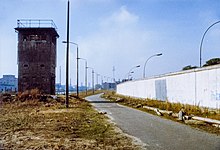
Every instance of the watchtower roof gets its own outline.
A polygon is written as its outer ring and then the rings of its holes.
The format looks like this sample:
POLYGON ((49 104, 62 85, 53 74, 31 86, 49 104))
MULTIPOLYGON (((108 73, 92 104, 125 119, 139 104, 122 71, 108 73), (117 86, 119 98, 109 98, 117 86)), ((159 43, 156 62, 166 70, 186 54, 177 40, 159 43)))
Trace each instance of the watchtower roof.
POLYGON ((20 19, 18 20, 17 21, 17 28, 16 26, 15 30, 20 31, 34 30, 41 29, 51 30, 58 38, 59 36, 56 30, 57 30, 57 28, 54 22, 52 21, 54 20, 40 19, 20 19))

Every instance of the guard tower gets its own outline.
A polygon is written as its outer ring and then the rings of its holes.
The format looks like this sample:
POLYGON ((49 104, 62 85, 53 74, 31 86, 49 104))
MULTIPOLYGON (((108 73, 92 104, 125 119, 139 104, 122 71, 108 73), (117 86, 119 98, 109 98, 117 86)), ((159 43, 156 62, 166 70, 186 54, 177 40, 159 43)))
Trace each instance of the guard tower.
POLYGON ((15 29, 18 34, 18 91, 20 92, 37 88, 43 93, 48 94, 55 94, 55 79, 56 57, 56 41, 59 36, 56 30, 56 26, 52 20, 29 20, 23 19, 21 20, 17 20, 17 26, 15 29))

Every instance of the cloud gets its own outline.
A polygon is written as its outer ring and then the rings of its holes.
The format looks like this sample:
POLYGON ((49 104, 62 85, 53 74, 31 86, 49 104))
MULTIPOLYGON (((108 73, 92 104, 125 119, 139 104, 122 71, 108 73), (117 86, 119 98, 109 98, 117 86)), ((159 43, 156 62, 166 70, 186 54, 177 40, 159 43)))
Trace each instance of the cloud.
POLYGON ((138 23, 138 21, 139 17, 137 15, 133 14, 132 13, 128 11, 126 6, 121 6, 119 10, 120 11, 118 11, 114 13, 109 17, 104 19, 101 23, 101 25, 105 27, 108 26, 108 27, 113 25, 116 26, 120 27, 124 27, 138 23))
POLYGON ((81 46, 80 56, 84 57, 88 59, 88 63, 90 67, 94 67, 96 71, 102 74, 108 76, 112 76, 112 67, 115 66, 116 68, 116 76, 122 79, 130 68, 126 67, 136 65, 145 60, 145 56, 147 52, 151 53, 147 48, 151 46, 152 40, 155 39, 151 32, 144 30, 141 26, 139 22, 139 16, 129 11, 126 6, 121 6, 120 8, 108 16, 104 18, 100 19, 98 29, 91 34, 80 38, 78 42, 81 46), (117 69, 124 73, 117 74, 117 69), (99 72, 100 71, 106 71, 104 72, 99 72))

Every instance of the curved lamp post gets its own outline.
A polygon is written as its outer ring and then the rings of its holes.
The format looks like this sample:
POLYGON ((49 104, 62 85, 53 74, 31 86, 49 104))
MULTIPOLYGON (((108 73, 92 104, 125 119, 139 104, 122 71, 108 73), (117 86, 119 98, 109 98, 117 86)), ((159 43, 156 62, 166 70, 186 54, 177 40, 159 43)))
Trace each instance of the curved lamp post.
POLYGON ((160 56, 163 54, 161 53, 159 53, 151 56, 145 61, 143 73, 143 78, 145 78, 145 70, 147 62, 153 57, 160 56))
POLYGON ((100 74, 96 72, 96 84, 98 85, 99 84, 98 79, 98 78, 100 75, 100 74))
POLYGON ((95 71, 94 73, 94 68, 90 67, 87 66, 87 69, 91 69, 92 71, 92 83, 93 95, 94 93, 94 75, 95 71))
POLYGON ((73 44, 77 46, 77 59, 76 57, 77 61, 77 98, 79 95, 79 87, 78 89, 79 85, 78 87, 79 83, 78 85, 79 75, 79 70, 78 72, 79 68, 78 61, 79 60, 78 53, 78 44, 73 42, 62 41, 62 43, 66 43, 69 44, 67 43, 73 44))
POLYGON ((200 45, 200 68, 202 65, 202 56, 201 51, 202 53, 202 47, 204 39, 204 38, 206 34, 209 30, 210 28, 219 23, 220 23, 220 21, 218 21, 214 23, 207 28, 202 37, 200 45))
POLYGON ((78 58, 85 61, 85 82, 86 92, 86 96, 87 94, 87 60, 83 58, 78 58))
POLYGON ((139 65, 132 67, 128 73, 128 80, 130 75, 130 74, 133 69, 138 68, 141 66, 139 65))
POLYGON ((131 74, 135 73, 133 72, 135 71, 131 71, 129 74, 128 81, 130 76, 131 76, 131 80, 132 79, 132 75, 131 74))

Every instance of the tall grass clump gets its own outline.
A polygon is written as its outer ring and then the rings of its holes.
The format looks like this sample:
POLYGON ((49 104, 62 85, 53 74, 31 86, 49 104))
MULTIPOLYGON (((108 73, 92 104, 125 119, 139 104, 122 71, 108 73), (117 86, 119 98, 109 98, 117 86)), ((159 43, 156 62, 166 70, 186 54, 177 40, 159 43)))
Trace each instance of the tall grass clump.
POLYGON ((171 111, 175 113, 178 113, 181 109, 185 109, 184 110, 187 115, 194 115, 203 117, 207 117, 220 120, 220 110, 210 110, 210 109, 197 106, 193 105, 177 103, 172 103, 168 101, 169 100, 164 101, 149 99, 134 98, 134 97, 119 95, 120 94, 115 94, 115 92, 111 92, 107 91, 103 96, 103 97, 111 100, 116 101, 119 99, 121 99, 123 100, 119 102, 122 103, 122 104, 137 108, 137 106, 147 106, 157 108, 163 110, 171 111))

